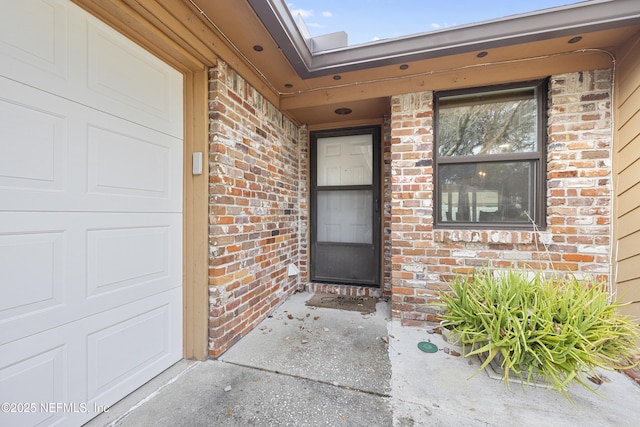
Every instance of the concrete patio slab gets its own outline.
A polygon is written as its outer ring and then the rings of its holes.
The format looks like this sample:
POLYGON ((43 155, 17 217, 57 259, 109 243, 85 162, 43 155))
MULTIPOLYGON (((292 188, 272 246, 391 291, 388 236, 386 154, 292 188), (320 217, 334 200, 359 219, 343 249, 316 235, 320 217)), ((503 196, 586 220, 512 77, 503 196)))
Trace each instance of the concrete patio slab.
POLYGON ((291 296, 283 306, 218 359, 224 362, 266 370, 377 394, 390 395, 391 367, 387 351, 387 320, 390 316, 387 303, 379 303, 375 314, 362 314, 358 312, 305 306, 313 293, 299 293, 291 296))
POLYGON ((185 374, 168 389, 121 420, 115 425, 136 427, 169 426, 185 427, 202 426, 275 426, 364 425, 375 426, 392 425, 392 413, 389 399, 320 382, 211 360, 199 364, 185 374))
POLYGON ((392 401, 395 409, 394 419, 401 415, 398 409, 407 406, 414 411, 407 415, 413 418, 417 425, 466 425, 503 426, 507 425, 530 426, 637 426, 640 413, 640 387, 624 374, 598 370, 608 381, 599 386, 593 385, 600 397, 579 385, 572 385, 568 393, 571 401, 567 400, 562 393, 539 386, 531 386, 513 382, 506 388, 502 380, 491 378, 485 370, 477 372, 482 362, 476 357, 465 358, 451 355, 451 350, 462 351, 459 347, 452 346, 444 341, 440 335, 428 333, 430 329, 402 327, 398 321, 391 321, 389 325, 390 344, 389 351, 392 367, 392 401), (428 340, 438 346, 439 352, 431 354, 417 350, 417 342, 428 340))
POLYGON ((376 314, 368 315, 348 311, 307 307, 305 303, 313 294, 301 293, 292 296, 269 317, 219 359, 203 362, 183 361, 91 422, 89 426, 343 426, 507 426, 636 426, 640 415, 640 387, 626 375, 613 372, 601 372, 609 380, 597 388, 599 396, 579 386, 572 386, 569 391, 571 403, 560 393, 539 387, 511 383, 508 389, 502 381, 490 378, 483 370, 474 375, 480 365, 479 359, 454 356, 452 350, 460 350, 444 341, 429 328, 402 327, 398 321, 390 320, 388 303, 378 303, 376 314), (421 341, 430 341, 439 348, 435 353, 423 353, 416 345, 421 341))

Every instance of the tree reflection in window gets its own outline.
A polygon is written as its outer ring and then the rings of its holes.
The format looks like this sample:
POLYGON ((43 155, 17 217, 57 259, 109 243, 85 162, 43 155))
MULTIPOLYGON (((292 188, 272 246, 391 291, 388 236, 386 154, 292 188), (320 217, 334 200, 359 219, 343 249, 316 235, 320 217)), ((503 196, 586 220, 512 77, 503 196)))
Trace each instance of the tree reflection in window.
POLYGON ((530 161, 519 162, 441 165, 440 170, 440 188, 442 221, 497 222, 528 222, 528 215, 534 203, 532 199, 533 192, 534 166, 530 161))
POLYGON ((444 98, 439 101, 438 132, 438 155, 443 156, 460 156, 522 152, 533 152, 537 150, 537 109, 534 89, 529 88, 510 92, 500 92, 482 95, 462 96, 455 96, 444 98))
POLYGON ((544 116, 546 82, 516 84, 500 88, 481 88, 473 92, 469 90, 436 93, 434 98, 436 117, 436 221, 438 225, 469 223, 490 226, 495 223, 510 224, 515 226, 528 224, 532 217, 540 226, 543 220, 542 209, 544 199, 542 178, 543 168, 542 158, 545 141, 540 129, 545 129, 544 116))

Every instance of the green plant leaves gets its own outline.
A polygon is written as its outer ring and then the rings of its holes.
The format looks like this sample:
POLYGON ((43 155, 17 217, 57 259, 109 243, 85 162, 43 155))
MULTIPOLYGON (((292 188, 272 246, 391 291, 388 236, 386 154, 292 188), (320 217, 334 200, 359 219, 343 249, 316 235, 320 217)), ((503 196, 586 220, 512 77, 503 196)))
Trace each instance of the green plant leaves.
POLYGON ((512 374, 527 382, 538 377, 566 395, 567 384, 574 381, 593 391, 584 380, 586 374, 591 375, 596 367, 612 370, 629 368, 640 339, 640 328, 616 310, 622 305, 617 301, 610 303, 605 284, 580 281, 572 276, 548 279, 540 274, 522 270, 495 272, 484 269, 474 275, 457 277, 451 284, 451 292, 441 293, 444 309, 442 326, 450 328, 460 337, 465 355, 485 354, 486 358, 479 371, 483 369, 496 358, 500 358, 505 384, 512 374), (472 350, 466 353, 464 344, 472 350))

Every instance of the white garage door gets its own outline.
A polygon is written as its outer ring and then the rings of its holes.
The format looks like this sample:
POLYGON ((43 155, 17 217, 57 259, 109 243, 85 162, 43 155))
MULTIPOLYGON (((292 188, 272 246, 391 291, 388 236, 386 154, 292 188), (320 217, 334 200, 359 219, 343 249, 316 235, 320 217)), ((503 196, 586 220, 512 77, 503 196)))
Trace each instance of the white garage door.
POLYGON ((0 425, 79 425, 182 358, 182 75, 66 0, 3 1, 0 17, 0 404, 0 425))

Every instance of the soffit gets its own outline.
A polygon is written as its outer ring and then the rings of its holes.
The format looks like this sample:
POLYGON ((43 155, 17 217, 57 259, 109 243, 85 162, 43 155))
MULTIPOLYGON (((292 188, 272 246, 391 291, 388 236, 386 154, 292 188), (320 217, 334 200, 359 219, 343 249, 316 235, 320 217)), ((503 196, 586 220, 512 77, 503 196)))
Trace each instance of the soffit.
POLYGON ((448 56, 457 54, 506 46, 521 45, 529 42, 571 36, 581 32, 589 32, 640 24, 640 3, 636 0, 593 0, 476 23, 358 45, 311 53, 307 46, 308 42, 302 35, 290 14, 283 0, 247 0, 301 77, 309 78, 425 59, 448 56))
POLYGON ((410 37, 385 43, 374 43, 313 56, 294 35, 283 36, 285 18, 274 19, 287 6, 280 0, 184 0, 216 34, 223 34, 235 55, 218 54, 234 68, 240 63, 255 71, 280 98, 279 107, 295 121, 313 126, 340 125, 348 122, 379 121, 390 112, 389 99, 391 95, 419 91, 457 88, 542 77, 556 73, 611 67, 614 50, 640 30, 640 1, 614 0, 595 1, 589 12, 572 10, 574 17, 564 8, 554 15, 524 17, 527 25, 540 25, 539 32, 518 36, 518 26, 523 29, 523 24, 493 22, 465 29, 467 43, 445 38, 455 33, 445 31, 437 36, 440 47, 426 55, 411 53, 411 46, 429 36, 410 37), (281 10, 268 17, 263 7, 260 17, 256 12, 256 4, 281 10), (333 110, 342 107, 352 108, 353 114, 338 117, 333 110), (474 34, 481 34, 488 29, 494 39, 480 39, 470 42, 474 34), (310 65, 317 64, 320 71, 300 72, 310 65), (582 41, 569 45, 568 39, 581 35, 582 41), (390 58, 390 46, 398 49, 401 53, 390 58), (376 48, 385 57, 375 61, 376 48), (487 51, 487 56, 478 59, 479 51, 487 51), (507 25, 499 38, 500 25, 507 25), (253 50, 255 45, 261 45, 262 51, 253 50), (361 61, 367 54, 374 59, 361 61), (400 69, 401 64, 409 65, 407 69, 400 69), (354 65, 350 57, 359 58, 354 65), (300 54, 292 56, 292 49, 300 54))
MULTIPOLYGON (((449 89, 541 77, 554 73, 611 67, 612 59, 604 50, 615 54, 615 49, 638 33, 640 25, 635 15, 617 19, 602 19, 592 26, 583 25, 570 31, 565 26, 551 37, 552 32, 526 41, 513 39, 511 43, 468 43, 463 50, 450 50, 439 56, 397 55, 392 62, 370 60, 366 66, 345 63, 331 69, 337 73, 300 73, 301 62, 307 64, 317 61, 294 37, 287 40, 273 38, 279 28, 268 27, 252 6, 256 3, 285 5, 281 0, 114 0, 73 0, 86 6, 94 5, 113 10, 114 25, 131 21, 119 11, 136 10, 152 24, 147 28, 172 40, 206 64, 214 65, 218 56, 237 71, 295 121, 317 127, 357 122, 380 122, 390 111, 390 95, 428 90, 449 89), (333 110, 342 107, 352 108, 353 114, 338 117, 333 110), (575 35, 583 36, 579 43, 571 45, 566 42, 575 35), (298 59, 290 55, 291 48, 301 51, 298 59), (489 53, 484 59, 476 56, 481 50, 489 53), (255 45, 263 46, 261 52, 254 50, 255 45), (408 64, 408 69, 400 69, 399 64, 408 64)), ((591 0, 598 4, 634 5, 640 16, 640 2, 625 0, 591 0)), ((376 46, 359 45, 368 52, 376 46)), ((505 29, 513 34, 514 28, 510 23, 505 29)), ((348 49, 337 53, 344 56, 348 49)), ((402 42, 395 39, 392 44, 402 42)))
MULTIPOLYGON (((523 46, 514 46, 488 50, 488 56, 479 59, 476 52, 420 61, 408 62, 409 68, 402 70, 396 65, 342 74, 340 81, 334 81, 330 76, 314 79, 311 83, 315 87, 281 94, 281 108, 305 123, 322 123, 336 119, 334 110, 342 106, 352 108, 355 113, 366 113, 358 109, 364 108, 376 118, 389 113, 388 103, 385 113, 378 109, 383 104, 376 102, 360 102, 355 109, 351 107, 351 103, 359 101, 386 99, 393 95, 431 90, 453 89, 543 78, 550 75, 592 69, 611 68, 616 45, 622 40, 626 40, 638 33, 638 28, 622 28, 583 35, 584 49, 571 48, 566 38, 530 43, 523 46)), ((337 117, 338 121, 347 119, 337 117)))

